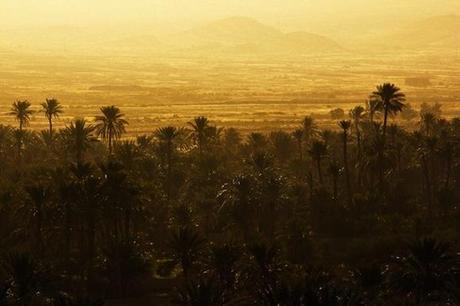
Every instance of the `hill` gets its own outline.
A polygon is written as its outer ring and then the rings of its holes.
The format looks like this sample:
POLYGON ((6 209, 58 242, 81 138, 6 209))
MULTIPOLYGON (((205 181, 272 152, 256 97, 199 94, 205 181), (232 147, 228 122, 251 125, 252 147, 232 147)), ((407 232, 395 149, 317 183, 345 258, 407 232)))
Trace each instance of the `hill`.
POLYGON ((400 46, 407 48, 428 49, 432 48, 441 49, 460 49, 460 16, 454 15, 446 15, 428 18, 409 25, 397 32, 389 36, 388 39, 397 41, 400 46))
POLYGON ((253 19, 245 17, 232 17, 210 23, 206 25, 181 33, 172 37, 168 42, 172 45, 179 48, 194 51, 202 51, 232 53, 302 53, 336 52, 343 49, 337 43, 326 37, 306 32, 285 33, 273 27, 261 23, 253 19))

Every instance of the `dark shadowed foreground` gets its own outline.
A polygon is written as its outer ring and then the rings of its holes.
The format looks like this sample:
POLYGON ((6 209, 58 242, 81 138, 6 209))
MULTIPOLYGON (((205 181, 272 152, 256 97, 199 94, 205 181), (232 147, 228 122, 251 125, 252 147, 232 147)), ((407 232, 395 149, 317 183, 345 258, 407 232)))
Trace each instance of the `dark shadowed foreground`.
POLYGON ((29 101, 16 101, 10 113, 18 122, 17 126, 0 126, 0 306, 188 305, 193 306, 245 305, 319 306, 394 305, 460 305, 459 209, 460 177, 459 161, 460 119, 444 120, 437 106, 425 106, 419 113, 409 107, 401 90, 392 84, 382 84, 371 94, 367 104, 334 115, 341 117, 334 130, 320 130, 313 118, 306 116, 297 129, 244 135, 231 128, 222 129, 204 117, 197 117, 185 127, 165 126, 134 140, 122 140, 129 123, 117 106, 103 107, 94 122, 76 118, 64 129, 54 129, 54 120, 64 112, 57 99, 48 99, 41 106, 49 128, 40 132, 26 129, 33 113, 29 101), (419 121, 416 129, 407 130, 395 124, 396 115, 419 121))

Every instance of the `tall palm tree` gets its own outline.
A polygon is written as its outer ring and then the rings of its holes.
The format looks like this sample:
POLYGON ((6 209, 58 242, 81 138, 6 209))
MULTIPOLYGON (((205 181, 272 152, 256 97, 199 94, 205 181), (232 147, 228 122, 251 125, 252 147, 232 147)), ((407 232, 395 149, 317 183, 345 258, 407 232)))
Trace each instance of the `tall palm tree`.
POLYGON ((422 131, 424 131, 425 135, 425 136, 429 137, 434 135, 433 134, 438 119, 434 113, 428 112, 422 112, 420 116, 421 118, 420 123, 422 131))
POLYGON ((29 124, 31 116, 34 112, 30 109, 31 103, 26 100, 22 101, 17 101, 13 103, 9 114, 15 117, 15 118, 19 123, 19 128, 14 134, 17 142, 17 146, 18 160, 21 156, 21 150, 24 142, 25 132, 23 128, 29 124))
POLYGON ((208 132, 210 128, 209 120, 205 117, 204 116, 194 117, 193 121, 189 122, 188 123, 192 129, 192 133, 191 135, 193 138, 198 147, 199 152, 200 156, 202 156, 203 150, 207 140, 208 132))
POLYGON ((338 178, 340 174, 341 168, 337 161, 333 160, 334 161, 331 161, 327 169, 332 178, 333 195, 334 199, 337 199, 338 191, 337 184, 338 178))
POLYGON ((356 135, 358 151, 358 160, 360 159, 361 153, 361 126, 360 128, 362 118, 365 111, 365 109, 361 106, 357 106, 350 110, 350 116, 353 123, 353 127, 356 135))
POLYGON ((422 305, 433 304, 440 305, 447 301, 446 299, 455 288, 454 281, 456 272, 459 266, 459 256, 455 253, 451 244, 431 238, 422 238, 409 245, 409 253, 405 256, 397 257, 395 264, 390 271, 392 271, 390 279, 394 289, 406 295, 415 297, 416 305, 422 305))
POLYGON ((95 127, 87 123, 86 119, 78 118, 73 120, 69 126, 63 131, 63 136, 66 143, 70 150, 76 154, 76 162, 82 162, 83 155, 90 146, 92 142, 96 140, 93 134, 95 127))
POLYGON ((34 111, 30 109, 31 105, 31 103, 26 100, 22 101, 17 101, 13 103, 9 114, 15 117, 15 118, 19 123, 19 130, 22 131, 25 126, 27 126, 30 121, 31 116, 34 112, 34 111))
POLYGON ((36 243, 37 250, 40 255, 43 250, 43 227, 45 204, 47 197, 47 191, 44 186, 39 184, 37 185, 27 186, 26 190, 29 196, 34 207, 33 210, 33 214, 35 217, 35 221, 36 227, 34 231, 36 243))
POLYGON ((351 127, 351 121, 349 120, 343 120, 339 122, 339 125, 343 132, 342 137, 343 135, 343 152, 344 168, 346 180, 347 194, 348 198, 348 202, 351 206, 352 200, 352 196, 351 185, 349 168, 348 161, 348 139, 349 131, 351 127))
POLYGON ((326 155, 327 149, 326 145, 324 142, 320 141, 314 141, 311 146, 309 152, 313 159, 316 163, 318 174, 319 182, 321 186, 323 183, 323 179, 322 175, 321 166, 322 156, 326 155))
POLYGON ((374 119, 376 112, 380 110, 381 106, 381 104, 378 99, 372 98, 366 101, 366 106, 365 111, 368 118, 371 123, 374 123, 374 119))
POLYGON ((405 98, 405 94, 401 92, 400 88, 393 84, 389 83, 385 83, 377 86, 376 91, 373 92, 371 96, 371 100, 375 100, 379 102, 383 111, 384 115, 382 135, 384 144, 385 144, 386 130, 387 125, 388 115, 394 115, 401 111, 404 107, 405 98))
POLYGON ((300 161, 304 160, 303 159, 303 148, 302 144, 303 140, 303 129, 297 129, 291 133, 296 142, 298 150, 299 158, 300 161))
POLYGON ((302 124, 304 135, 304 139, 306 144, 310 144, 309 143, 313 137, 315 137, 318 133, 318 127, 313 117, 309 116, 307 116, 303 119, 302 124))
POLYGON ((126 132, 125 126, 129 123, 124 119, 124 115, 117 106, 111 106, 101 107, 100 110, 102 113, 102 115, 96 116, 95 120, 96 122, 95 128, 97 136, 103 137, 101 139, 107 140, 109 148, 109 153, 112 154, 113 141, 120 138, 122 134, 126 132))
POLYGON ((53 133, 53 118, 58 118, 63 112, 63 111, 62 107, 58 101, 59 100, 52 98, 54 99, 46 99, 46 101, 41 104, 43 113, 44 113, 46 118, 47 118, 49 125, 49 134, 52 139, 53 133))
POLYGON ((182 227, 175 231, 168 242, 168 245, 176 262, 180 264, 183 271, 184 276, 187 281, 190 274, 190 271, 198 256, 200 252, 203 247, 205 240, 201 238, 199 234, 193 228, 189 227, 182 227))
POLYGON ((174 154, 178 145, 180 145, 181 139, 184 134, 184 130, 171 126, 163 127, 157 129, 154 134, 160 143, 160 148, 166 156, 166 169, 167 193, 169 199, 171 195, 171 189, 172 171, 174 154))

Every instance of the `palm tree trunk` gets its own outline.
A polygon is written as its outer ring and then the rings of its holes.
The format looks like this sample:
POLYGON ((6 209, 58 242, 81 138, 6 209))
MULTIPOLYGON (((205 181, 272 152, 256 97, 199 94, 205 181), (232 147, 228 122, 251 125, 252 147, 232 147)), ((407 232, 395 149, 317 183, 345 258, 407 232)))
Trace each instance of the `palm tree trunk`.
POLYGON ((52 139, 53 132, 53 128, 52 119, 51 117, 48 118, 49 122, 49 130, 50 138, 52 139))
POLYGON ((337 181, 338 179, 336 175, 333 175, 333 196, 336 201, 337 198, 337 181))
POLYGON ((383 128, 382 133, 382 139, 383 145, 382 143, 382 148, 383 152, 385 150, 386 138, 386 132, 388 116, 388 107, 385 107, 384 116, 383 128))
POLYGON ((112 152, 112 134, 109 130, 108 137, 109 153, 111 156, 112 152))
POLYGON ((445 189, 447 189, 449 188, 450 178, 452 166, 452 159, 450 156, 447 158, 446 165, 446 170, 445 185, 445 189))
POLYGON ((352 203, 352 193, 351 186, 349 169, 348 162, 348 149, 347 144, 348 136, 346 132, 344 132, 343 135, 343 150, 344 166, 346 181, 347 192, 348 204, 351 205, 352 203))
POLYGON ((303 154, 302 149, 303 151, 302 145, 302 141, 301 139, 298 143, 299 157, 299 159, 302 163, 303 158, 303 154))
POLYGON ((321 168, 321 158, 319 158, 316 160, 317 164, 317 168, 319 180, 320 185, 322 186, 323 184, 323 180, 321 168))

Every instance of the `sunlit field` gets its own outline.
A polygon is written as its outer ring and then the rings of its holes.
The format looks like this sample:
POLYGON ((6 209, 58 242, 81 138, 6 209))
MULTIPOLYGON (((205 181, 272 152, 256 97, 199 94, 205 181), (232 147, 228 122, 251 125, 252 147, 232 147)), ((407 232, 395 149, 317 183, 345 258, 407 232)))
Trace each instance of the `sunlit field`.
MULTIPOLYGON (((120 107, 129 121, 128 136, 152 132, 155 128, 169 124, 183 125, 197 115, 206 115, 216 124, 223 127, 232 126, 242 130, 261 131, 288 129, 297 125, 305 115, 313 115, 322 127, 336 127, 336 120, 331 120, 329 110, 339 107, 347 111, 354 105, 363 103, 376 84, 386 81, 394 82, 403 88, 409 101, 416 109, 420 103, 441 103, 444 117, 452 117, 460 115, 460 54, 456 53, 421 53, 405 51, 362 55, 356 52, 346 51, 337 54, 328 55, 255 57, 247 56, 221 57, 175 56, 157 55, 133 57, 127 56, 89 56, 79 55, 57 56, 49 54, 27 55, 26 51, 21 55, 4 52, 0 57, 0 96, 1 120, 3 124, 14 124, 14 119, 8 114, 11 103, 18 99, 28 99, 37 108, 46 97, 55 97, 64 105, 65 113, 56 123, 60 128, 75 117, 90 117, 97 114, 100 106, 113 104, 120 107), (422 79, 425 83, 410 82, 411 78, 422 79)), ((36 113, 31 122, 31 129, 41 129, 48 126, 42 113, 36 113)))

